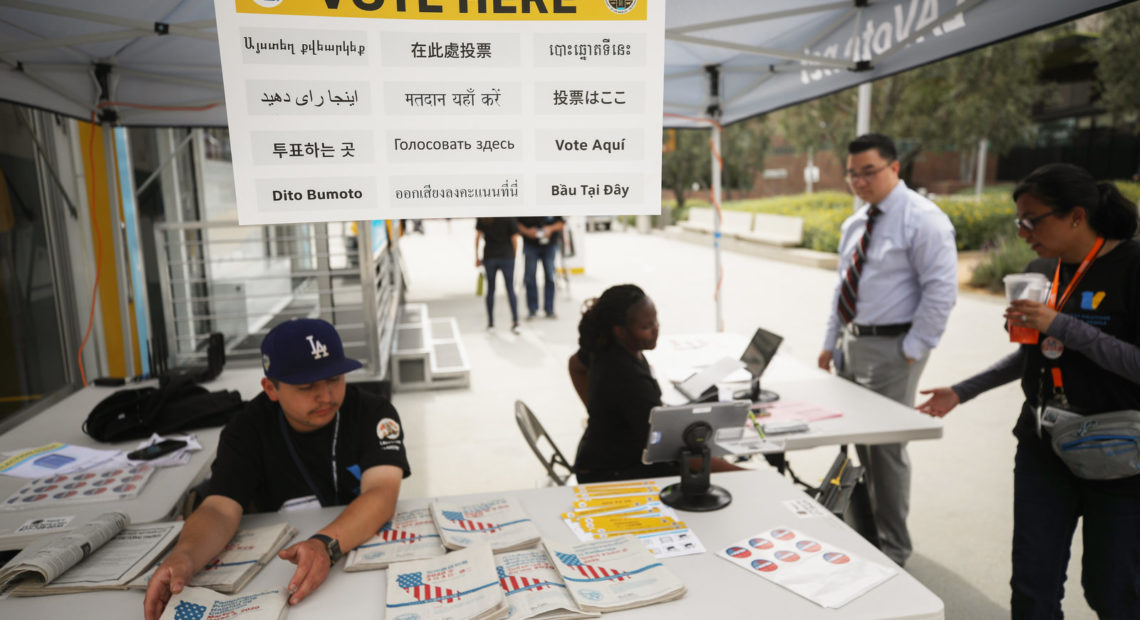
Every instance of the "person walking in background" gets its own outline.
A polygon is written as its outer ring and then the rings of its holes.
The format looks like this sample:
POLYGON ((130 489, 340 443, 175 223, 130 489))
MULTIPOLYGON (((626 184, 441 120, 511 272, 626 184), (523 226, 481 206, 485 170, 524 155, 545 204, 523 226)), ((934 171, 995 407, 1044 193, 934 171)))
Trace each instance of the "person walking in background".
POLYGON ((539 306, 537 275, 537 262, 542 261, 544 275, 544 285, 543 308, 548 318, 556 318, 554 303, 556 286, 555 275, 555 259, 561 240, 561 235, 565 222, 561 216, 546 216, 542 217, 518 217, 518 230, 523 235, 525 264, 524 271, 524 280, 529 321, 536 316, 539 306))
POLYGON ((501 271, 503 276, 512 319, 511 332, 518 334, 519 328, 517 298, 514 286, 514 271, 519 233, 519 228, 515 218, 478 218, 476 222, 475 259, 475 267, 484 266, 486 273, 487 330, 494 329, 494 301, 496 282, 496 274, 501 271), (480 239, 484 240, 482 260, 479 253, 480 239))
MULTIPOLYGON (((931 397, 917 409, 938 418, 986 390, 1020 379, 1025 399, 1013 432, 1018 440, 1014 464, 1014 526, 1012 550, 1011 611, 1014 618, 1059 618, 1072 538, 1078 519, 1083 519, 1082 581, 1086 600, 1100 618, 1140 618, 1140 474, 1109 480, 1087 480, 1072 473, 1052 447, 1051 425, 1040 417, 1045 406, 1055 406, 1076 415, 1140 409, 1140 243, 1132 238, 1137 230, 1138 209, 1109 182, 1098 183, 1086 170, 1067 164, 1052 164, 1034 170, 1014 191, 1019 234, 1039 256, 1025 270, 1053 279, 1046 303, 1017 299, 1006 309, 1005 318, 1040 331, 1038 344, 1025 344, 984 371, 953 386, 922 391, 931 397)), ((1122 448, 1135 454, 1135 446, 1120 441, 1122 448)))
MULTIPOLYGON (((866 203, 843 223, 839 252, 839 274, 818 367, 829 371, 833 364, 838 375, 906 405, 913 407, 918 380, 933 348, 937 345, 957 296, 957 259, 954 228, 948 218, 935 204, 909 188, 899 177, 900 165, 892 139, 880 134, 866 134, 849 143, 846 177, 854 193, 866 203)), ((857 446, 858 457, 866 469, 875 527, 880 549, 901 567, 913 551, 906 520, 909 510, 910 466, 905 443, 857 446)))

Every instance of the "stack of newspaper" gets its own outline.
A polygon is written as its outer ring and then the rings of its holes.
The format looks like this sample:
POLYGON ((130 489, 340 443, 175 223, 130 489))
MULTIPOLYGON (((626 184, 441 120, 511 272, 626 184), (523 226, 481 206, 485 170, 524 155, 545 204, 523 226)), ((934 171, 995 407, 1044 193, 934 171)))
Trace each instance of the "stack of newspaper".
POLYGON ((174 543, 181 530, 181 522, 165 523, 127 527, 128 517, 120 513, 107 513, 94 519, 75 531, 37 541, 25 549, 0 570, 0 587, 18 580, 11 594, 17 596, 34 596, 102 590, 124 589, 174 543))
POLYGON ((345 570, 350 572, 385 568, 391 563, 443 556, 446 552, 428 507, 410 510, 400 511, 371 538, 350 552, 347 559, 345 570))
POLYGON ((399 618, 416 618, 420 620, 498 620, 508 617, 508 606, 499 582, 491 549, 487 544, 480 544, 436 558, 390 564, 387 573, 386 619, 392 620, 399 618))
POLYGON ((633 536, 623 536, 584 543, 569 545, 556 544, 544 539, 544 545, 551 560, 566 584, 570 595, 581 610, 603 612, 626 609, 674 600, 684 596, 686 589, 683 583, 663 565, 633 536))
POLYGON ((283 587, 246 595, 229 597, 220 595, 210 589, 190 587, 186 587, 182 592, 171 597, 160 620, 173 620, 231 618, 239 617, 245 620, 280 620, 286 617, 289 607, 287 603, 288 594, 283 587))
POLYGON ((517 504, 507 497, 492 497, 484 500, 462 505, 433 501, 431 505, 431 514, 444 544, 449 549, 462 549, 478 543, 487 543, 496 553, 535 546, 541 537, 533 522, 517 504))
MULTIPOLYGON (((204 568, 192 577, 188 585, 198 587, 209 588, 217 592, 228 593, 237 593, 297 534, 297 530, 286 522, 262 527, 239 530, 218 556, 206 564, 204 568)), ((129 584, 131 589, 145 589, 155 569, 152 569, 129 584)))
POLYGON ((499 583, 506 596, 510 609, 509 620, 537 619, 542 620, 556 620, 598 617, 599 613, 582 611, 571 597, 564 582, 546 553, 540 549, 528 549, 494 555, 499 583))

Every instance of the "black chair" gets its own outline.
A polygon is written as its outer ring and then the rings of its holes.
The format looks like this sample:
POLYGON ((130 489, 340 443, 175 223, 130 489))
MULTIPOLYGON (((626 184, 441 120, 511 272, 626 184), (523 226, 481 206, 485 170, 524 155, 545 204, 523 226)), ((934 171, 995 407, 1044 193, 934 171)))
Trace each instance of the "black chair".
POLYGON ((521 432, 534 453, 546 469, 549 479, 559 486, 565 486, 567 482, 573 475, 573 469, 531 410, 521 401, 515 401, 515 418, 521 432), (544 439, 549 446, 550 453, 545 455, 539 443, 544 439))

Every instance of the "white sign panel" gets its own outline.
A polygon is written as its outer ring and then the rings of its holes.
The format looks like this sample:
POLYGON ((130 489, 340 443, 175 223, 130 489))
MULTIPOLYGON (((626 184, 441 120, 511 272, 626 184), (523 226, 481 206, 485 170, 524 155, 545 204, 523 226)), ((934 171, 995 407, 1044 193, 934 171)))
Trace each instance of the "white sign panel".
POLYGON ((478 216, 645 214, 659 212, 664 51, 664 0, 215 0, 240 222, 244 224, 478 216))

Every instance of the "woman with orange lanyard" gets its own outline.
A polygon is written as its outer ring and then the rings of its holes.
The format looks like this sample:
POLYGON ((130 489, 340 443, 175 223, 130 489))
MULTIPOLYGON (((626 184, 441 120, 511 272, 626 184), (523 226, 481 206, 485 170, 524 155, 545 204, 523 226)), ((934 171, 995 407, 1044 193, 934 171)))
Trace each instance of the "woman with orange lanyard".
POLYGON ((932 396, 917 409, 938 418, 982 392, 1019 378, 1026 399, 1013 433, 1018 439, 1014 473, 1014 525, 1011 611, 1014 618, 1059 618, 1072 537, 1079 517, 1083 517, 1082 583, 1086 600, 1101 618, 1140 618, 1140 475, 1110 480, 1089 480, 1075 476, 1053 451, 1048 427, 1040 427, 1039 416, 1047 404, 1081 415, 1140 408, 1140 243, 1132 239, 1137 230, 1137 208, 1109 182, 1098 183, 1087 171, 1068 164, 1052 164, 1037 169, 1014 189, 1020 235, 1041 258, 1031 262, 1026 271, 1040 273, 1053 280, 1047 303, 1022 300, 1011 302, 1004 317, 1040 331, 1039 344, 1026 345, 981 373, 954 385, 921 392, 932 396))

